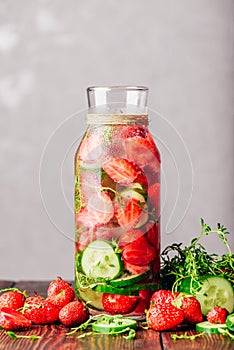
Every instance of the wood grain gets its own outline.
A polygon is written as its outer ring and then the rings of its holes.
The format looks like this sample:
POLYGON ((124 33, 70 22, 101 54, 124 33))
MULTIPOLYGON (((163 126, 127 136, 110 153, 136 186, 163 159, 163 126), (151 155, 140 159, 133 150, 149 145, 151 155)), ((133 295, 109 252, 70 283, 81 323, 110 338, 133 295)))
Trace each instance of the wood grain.
MULTIPOLYGON (((229 350, 234 349, 234 342, 227 337, 220 335, 204 335, 195 339, 194 341, 188 340, 180 340, 174 341, 170 338, 172 333, 183 334, 186 330, 189 335, 197 334, 196 330, 190 329, 191 330, 182 329, 172 332, 156 332, 152 330, 144 330, 139 326, 135 340, 125 340, 122 336, 94 335, 78 339, 77 335, 67 336, 68 328, 58 323, 49 325, 39 326, 34 325, 29 329, 15 332, 19 335, 37 335, 41 337, 36 342, 29 339, 20 339, 14 340, 4 333, 4 331, 0 331, 0 350, 74 350, 76 349, 83 350, 139 350, 143 349, 152 350, 229 350)), ((16 287, 22 290, 26 289, 29 295, 33 295, 35 290, 44 298, 50 281, 21 281, 17 282, 9 281, 0 281, 0 288, 16 287)))
MULTIPOLYGON (((161 336, 162 338, 162 345, 164 350, 181 350, 181 349, 185 350, 189 349, 190 350, 201 350, 205 349, 220 350, 229 350, 234 349, 234 342, 227 337, 220 335, 215 335, 205 334, 196 338, 196 339, 192 341, 188 339, 172 340, 171 334, 175 333, 179 335, 185 332, 162 332, 161 336)), ((187 330, 188 335, 198 334, 198 332, 194 330, 187 330)))

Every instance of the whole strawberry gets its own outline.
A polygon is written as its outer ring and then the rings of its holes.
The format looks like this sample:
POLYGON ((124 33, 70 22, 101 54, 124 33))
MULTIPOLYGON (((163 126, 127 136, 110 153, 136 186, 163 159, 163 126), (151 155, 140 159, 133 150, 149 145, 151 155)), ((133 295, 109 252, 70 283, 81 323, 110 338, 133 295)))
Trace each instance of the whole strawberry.
POLYGON ((12 331, 31 326, 32 322, 23 315, 18 311, 16 311, 7 307, 4 307, 0 309, 0 325, 3 329, 12 331))
POLYGON ((158 304, 149 308, 147 315, 147 322, 149 327, 157 331, 169 330, 170 329, 182 323, 184 319, 184 315, 182 310, 181 310, 169 303, 164 303, 166 304, 158 304))
POLYGON ((173 293, 168 290, 157 290, 152 296, 150 302, 150 307, 147 314, 147 322, 150 328, 158 331, 170 329, 182 323, 184 319, 184 312, 179 308, 178 308, 172 304, 174 300, 178 295, 178 293, 173 293))
POLYGON ((77 300, 76 300, 69 303, 62 308, 59 313, 59 319, 63 325, 68 326, 73 326, 78 325, 84 322, 88 319, 89 315, 87 309, 83 303, 77 300))
POLYGON ((71 285, 60 277, 58 277, 57 280, 52 281, 49 286, 47 292, 47 300, 51 303, 57 307, 61 308, 70 302, 74 300, 75 297, 75 293, 71 285))
POLYGON ((34 323, 37 324, 46 324, 51 323, 57 320, 58 320, 59 313, 59 309, 48 301, 43 298, 39 296, 35 296, 37 297, 28 297, 25 302, 23 310, 23 314, 30 320, 34 323))
POLYGON ((189 296, 187 297, 182 297, 182 302, 180 307, 184 314, 184 321, 192 324, 202 322, 203 318, 201 308, 201 306, 199 302, 195 297, 189 296))
POLYGON ((7 307, 13 310, 17 310, 23 307, 25 299, 25 292, 18 291, 14 290, 15 291, 11 290, 4 292, 0 297, 0 309, 4 307, 7 307))
POLYGON ((219 306, 215 306, 217 307, 214 307, 209 311, 207 315, 207 319, 210 323, 219 324, 223 324, 227 321, 226 320, 228 313, 228 311, 226 309, 219 306))
POLYGON ((117 294, 103 293, 102 302, 104 310, 112 314, 125 314, 130 312, 134 310, 139 300, 139 296, 131 296, 121 295, 117 294))
POLYGON ((168 290, 160 290, 162 289, 155 291, 150 300, 150 306, 161 305, 165 304, 163 303, 167 303, 171 304, 171 303, 178 295, 178 293, 174 293, 173 295, 172 291, 168 290))

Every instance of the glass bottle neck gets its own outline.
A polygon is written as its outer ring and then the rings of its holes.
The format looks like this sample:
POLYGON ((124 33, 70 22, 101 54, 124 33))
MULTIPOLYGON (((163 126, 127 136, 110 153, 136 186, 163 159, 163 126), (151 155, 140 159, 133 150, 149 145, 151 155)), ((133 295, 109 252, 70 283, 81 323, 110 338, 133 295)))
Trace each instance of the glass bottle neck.
POLYGON ((148 87, 138 86, 117 86, 103 87, 100 86, 96 87, 90 87, 87 89, 89 110, 87 118, 88 124, 141 124, 148 125, 147 105, 148 91, 148 87))
POLYGON ((88 99, 89 113, 94 114, 143 114, 147 114, 147 105, 148 89, 147 87, 133 86, 114 86, 110 87, 90 87, 87 89, 88 99))

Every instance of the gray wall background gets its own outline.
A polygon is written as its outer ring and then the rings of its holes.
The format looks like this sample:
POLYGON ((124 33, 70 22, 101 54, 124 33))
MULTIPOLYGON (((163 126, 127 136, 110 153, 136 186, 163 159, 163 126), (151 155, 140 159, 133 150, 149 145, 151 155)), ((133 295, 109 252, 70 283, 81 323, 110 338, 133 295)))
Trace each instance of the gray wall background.
MULTIPOLYGON (((73 241, 59 232, 49 219, 43 206, 40 194, 39 177, 40 158, 47 141, 58 125, 75 112, 87 108, 85 89, 91 85, 105 85, 134 84, 150 86, 149 107, 162 113, 183 138, 190 155, 194 173, 193 194, 189 208, 180 225, 169 235, 165 229, 175 199, 173 171, 167 165, 168 155, 163 147, 161 151, 165 169, 168 193, 162 218, 162 247, 174 242, 188 243, 200 230, 200 216, 213 226, 218 222, 225 224, 233 234, 229 241, 233 248, 234 206, 233 88, 234 84, 233 65, 234 56, 233 41, 233 18, 234 2, 230 0, 150 0, 146 1, 136 0, 115 1, 111 0, 91 0, 83 1, 67 0, 8 1, 0 0, 0 223, 1 227, 0 258, 0 279, 50 279, 59 275, 68 279, 73 279, 73 241)), ((71 155, 66 162, 65 178, 67 195, 72 206, 73 168, 71 155)), ((211 251, 226 252, 216 238, 210 240, 207 248, 211 251)), ((74 224, 71 210, 68 215, 60 215, 70 228, 74 224)), ((80 122, 76 135, 81 135, 85 126, 80 122)), ((55 194, 54 207, 59 207, 55 194)))

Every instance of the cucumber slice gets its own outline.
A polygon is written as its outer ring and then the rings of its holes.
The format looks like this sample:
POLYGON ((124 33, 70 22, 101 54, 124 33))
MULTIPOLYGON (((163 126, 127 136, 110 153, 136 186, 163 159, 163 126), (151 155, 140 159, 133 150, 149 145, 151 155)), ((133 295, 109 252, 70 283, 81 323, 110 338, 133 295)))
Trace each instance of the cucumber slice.
POLYGON ((123 198, 127 198, 131 199, 133 198, 137 200, 141 203, 145 203, 145 198, 143 194, 141 192, 143 191, 139 190, 130 188, 128 188, 126 189, 120 193, 120 196, 123 198))
POLYGON ((80 288, 77 290, 78 296, 88 305, 86 306, 90 306, 98 310, 104 310, 102 302, 102 297, 103 293, 93 291, 91 288, 80 288))
POLYGON ((155 291, 161 288, 160 284, 158 283, 148 283, 146 284, 135 284, 131 286, 125 287, 115 287, 107 284, 99 285, 93 288, 94 291, 101 292, 109 293, 114 294, 118 294, 131 296, 132 295, 138 295, 139 291, 142 290, 148 290, 155 291))
POLYGON ((127 288, 114 287, 110 285, 104 284, 106 285, 98 285, 92 289, 96 292, 108 293, 115 294, 128 295, 126 296, 138 295, 138 291, 137 290, 135 291, 131 289, 127 288))
POLYGON ((132 288, 135 291, 146 290, 155 291, 159 289, 161 289, 161 284, 157 283, 147 283, 143 284, 136 284, 133 286, 128 288, 132 288))
POLYGON ((135 227, 135 228, 139 228, 144 225, 145 225, 148 220, 149 216, 148 212, 148 208, 149 207, 145 206, 141 214, 138 222, 136 226, 135 227))
POLYGON ((143 192, 146 192, 144 185, 142 185, 142 184, 138 182, 134 182, 134 183, 128 185, 128 188, 139 190, 143 192))
POLYGON ((205 322, 201 322, 197 324, 196 325, 196 330, 200 332, 203 332, 211 334, 219 334, 222 333, 218 330, 220 329, 227 329, 227 328, 226 324, 214 324, 207 321, 203 321, 205 322))
POLYGON ((129 276, 116 279, 110 281, 110 284, 115 287, 123 287, 131 285, 142 280, 146 278, 150 275, 150 271, 145 272, 147 273, 132 275, 129 276))
POLYGON ((84 250, 82 254, 81 261, 81 267, 84 274, 93 278, 101 278, 112 279, 116 277, 121 273, 122 269, 122 264, 120 255, 114 252, 114 248, 109 242, 102 240, 97 240, 91 242, 84 250))
POLYGON ((227 328, 231 331, 234 331, 234 313, 233 313, 229 315, 228 315, 226 320, 226 324, 227 328))
POLYGON ((113 333, 122 331, 127 328, 137 329, 137 322, 134 320, 128 318, 124 318, 121 316, 111 316, 105 315, 92 324, 92 331, 102 333, 113 333))
MULTIPOLYGON (((200 290, 195 293, 195 296, 198 300, 200 302, 203 315, 207 315, 207 314, 212 308, 216 306, 220 306, 227 309, 230 314, 233 310, 234 306, 234 295, 232 286, 229 281, 222 277, 211 276, 206 278, 202 279, 201 280, 202 285, 200 290)), ((180 291, 191 293, 190 291, 191 279, 189 278, 183 281, 180 287, 180 291)))

